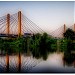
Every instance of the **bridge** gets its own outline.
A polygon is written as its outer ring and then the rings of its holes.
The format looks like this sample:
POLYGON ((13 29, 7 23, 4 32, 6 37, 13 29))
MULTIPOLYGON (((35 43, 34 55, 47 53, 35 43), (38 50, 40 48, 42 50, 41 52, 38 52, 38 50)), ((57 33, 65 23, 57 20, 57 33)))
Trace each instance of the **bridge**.
MULTIPOLYGON (((43 30, 37 25, 33 22, 27 17, 25 15, 24 16, 20 10, 18 13, 12 14, 13 15, 8 14, 4 16, 0 17, 0 37, 10 37, 14 38, 20 36, 20 35, 24 37, 24 36, 28 34, 28 35, 32 35, 38 33, 42 34, 42 33, 46 32, 43 30)), ((51 32, 48 34, 54 37, 63 37, 63 33, 65 32, 68 27, 64 24, 65 25, 63 25, 57 29, 52 32, 51 32)), ((68 28, 72 28, 75 32, 75 24, 71 26, 68 28)))
POLYGON ((8 14, 4 16, 0 17, 0 37, 17 37, 21 35, 22 36, 28 35, 32 35, 37 33, 41 33, 41 34, 45 32, 37 25, 25 16, 20 12, 22 11, 17 12, 19 13, 11 14, 13 15, 8 14))

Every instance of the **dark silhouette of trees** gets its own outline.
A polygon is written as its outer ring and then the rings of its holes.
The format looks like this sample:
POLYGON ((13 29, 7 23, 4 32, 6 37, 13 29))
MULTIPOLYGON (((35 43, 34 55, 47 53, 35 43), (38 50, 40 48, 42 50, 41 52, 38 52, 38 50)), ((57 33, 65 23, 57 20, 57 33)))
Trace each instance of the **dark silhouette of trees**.
POLYGON ((72 29, 68 28, 64 34, 64 36, 65 38, 73 40, 75 35, 74 31, 72 29))
MULTIPOLYGON (((13 54, 14 52, 14 54, 19 52, 25 54, 23 53, 27 54, 31 53, 33 57, 38 58, 43 58, 45 61, 47 58, 49 53, 54 52, 58 51, 57 50, 57 40, 59 40, 50 36, 46 33, 41 34, 37 33, 38 34, 33 34, 33 36, 29 36, 23 37, 21 36, 17 38, 12 39, 10 38, 3 38, 5 39, 1 38, 0 39, 0 51, 5 51, 6 53, 13 54)), ((73 30, 69 29, 68 28, 64 34, 64 39, 61 39, 60 44, 61 42, 60 47, 60 49, 62 50, 59 50, 64 52, 64 53, 65 58, 63 59, 69 60, 70 56, 71 56, 72 59, 71 51, 74 50, 75 50, 75 43, 73 43, 74 38, 75 34, 73 30)))
POLYGON ((45 61, 47 58, 49 53, 52 52, 56 51, 56 40, 51 37, 46 33, 43 33, 42 35, 38 33, 39 34, 33 35, 31 42, 31 49, 30 49, 33 55, 33 57, 40 58, 42 57, 45 61))
POLYGON ((69 64, 73 62, 74 62, 75 58, 75 57, 72 53, 72 51, 75 51, 75 46, 74 48, 75 44, 75 43, 72 42, 75 40, 75 32, 71 29, 67 29, 65 33, 64 32, 64 37, 67 39, 63 41, 66 41, 66 49, 64 51, 64 61, 65 59, 68 64, 69 64))
POLYGON ((29 54, 29 52, 31 52, 33 56, 33 57, 40 58, 44 58, 42 59, 46 60, 49 53, 52 52, 56 51, 57 47, 56 46, 56 39, 55 39, 51 37, 46 33, 40 34, 38 33, 36 34, 31 37, 28 36, 24 38, 23 37, 19 37, 14 39, 7 39, 9 38, 1 39, 0 37, 0 50, 4 50, 5 52, 10 54, 14 54, 19 53, 17 52, 29 54))

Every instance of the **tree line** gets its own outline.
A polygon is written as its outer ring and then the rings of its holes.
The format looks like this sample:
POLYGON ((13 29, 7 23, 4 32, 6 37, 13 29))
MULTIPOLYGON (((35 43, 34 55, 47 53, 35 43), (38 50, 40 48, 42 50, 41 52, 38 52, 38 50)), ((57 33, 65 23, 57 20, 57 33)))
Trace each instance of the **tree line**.
POLYGON ((75 50, 75 42, 74 44, 75 36, 75 32, 73 30, 69 29, 67 29, 65 33, 63 33, 64 38, 58 39, 48 35, 47 33, 39 34, 41 33, 33 34, 34 35, 30 37, 28 36, 24 38, 21 36, 17 38, 0 38, 0 51, 3 52, 4 51, 6 53, 11 54, 15 54, 19 52, 23 53, 27 53, 25 54, 30 53, 34 56, 33 57, 39 58, 43 58, 45 61, 47 58, 49 53, 56 52, 57 50, 57 40, 59 40, 60 44, 59 48, 60 50, 58 51, 63 52, 64 52, 64 54, 65 58, 63 58, 69 61, 71 60, 68 58, 70 58, 74 59, 71 53, 72 50, 75 50))
POLYGON ((40 34, 38 33, 36 34, 31 37, 28 36, 24 38, 23 37, 13 38, 15 39, 7 38, 6 39, 0 38, 0 48, 1 52, 4 51, 6 52, 4 53, 8 53, 11 54, 21 52, 22 53, 26 53, 31 52, 33 56, 34 57, 38 58, 42 57, 43 59, 47 59, 47 57, 49 53, 49 52, 53 52, 56 51, 57 46, 56 48, 57 44, 56 46, 56 39, 55 39, 51 37, 46 33, 40 34))

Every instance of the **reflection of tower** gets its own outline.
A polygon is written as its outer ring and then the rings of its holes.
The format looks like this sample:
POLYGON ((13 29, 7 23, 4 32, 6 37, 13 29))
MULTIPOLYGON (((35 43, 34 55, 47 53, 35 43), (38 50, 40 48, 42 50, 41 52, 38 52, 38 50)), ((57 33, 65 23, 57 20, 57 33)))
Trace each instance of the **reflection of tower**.
MULTIPOLYGON (((9 37, 9 32, 10 20, 10 14, 7 14, 7 18, 6 21, 7 19, 6 27, 7 25, 6 30, 6 35, 7 33, 9 37)), ((7 67, 6 72, 9 72, 9 52, 8 54, 9 51, 7 49, 6 60, 6 69, 7 67)))
MULTIPOLYGON (((18 14, 18 37, 22 36, 21 35, 21 11, 19 11, 18 14)), ((21 70, 21 54, 19 50, 18 59, 18 72, 22 71, 21 70)))

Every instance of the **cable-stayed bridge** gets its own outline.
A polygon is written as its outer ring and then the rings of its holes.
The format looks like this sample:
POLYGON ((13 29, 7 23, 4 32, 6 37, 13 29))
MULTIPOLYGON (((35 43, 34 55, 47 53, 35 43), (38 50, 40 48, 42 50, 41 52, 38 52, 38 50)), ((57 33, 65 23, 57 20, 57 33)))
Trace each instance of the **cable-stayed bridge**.
MULTIPOLYGON (((25 34, 32 35, 38 33, 42 34, 42 33, 46 32, 43 30, 37 25, 28 18, 23 14, 22 14, 20 10, 18 13, 12 14, 13 15, 8 14, 4 16, 0 17, 0 37, 17 37, 21 35, 24 36, 25 34)), ((54 37, 63 37, 63 33, 65 32, 68 27, 64 24, 64 25, 60 27, 52 32, 51 32, 48 34, 54 37)), ((75 25, 73 25, 68 28, 70 28, 74 30, 75 32, 75 25)))
POLYGON ((8 14, 4 16, 0 17, 0 37, 16 37, 22 35, 23 36, 25 34, 32 34, 41 33, 41 34, 45 32, 39 27, 37 26, 39 25, 37 25, 25 16, 20 12, 22 11, 19 11, 19 12, 12 15, 8 14))

